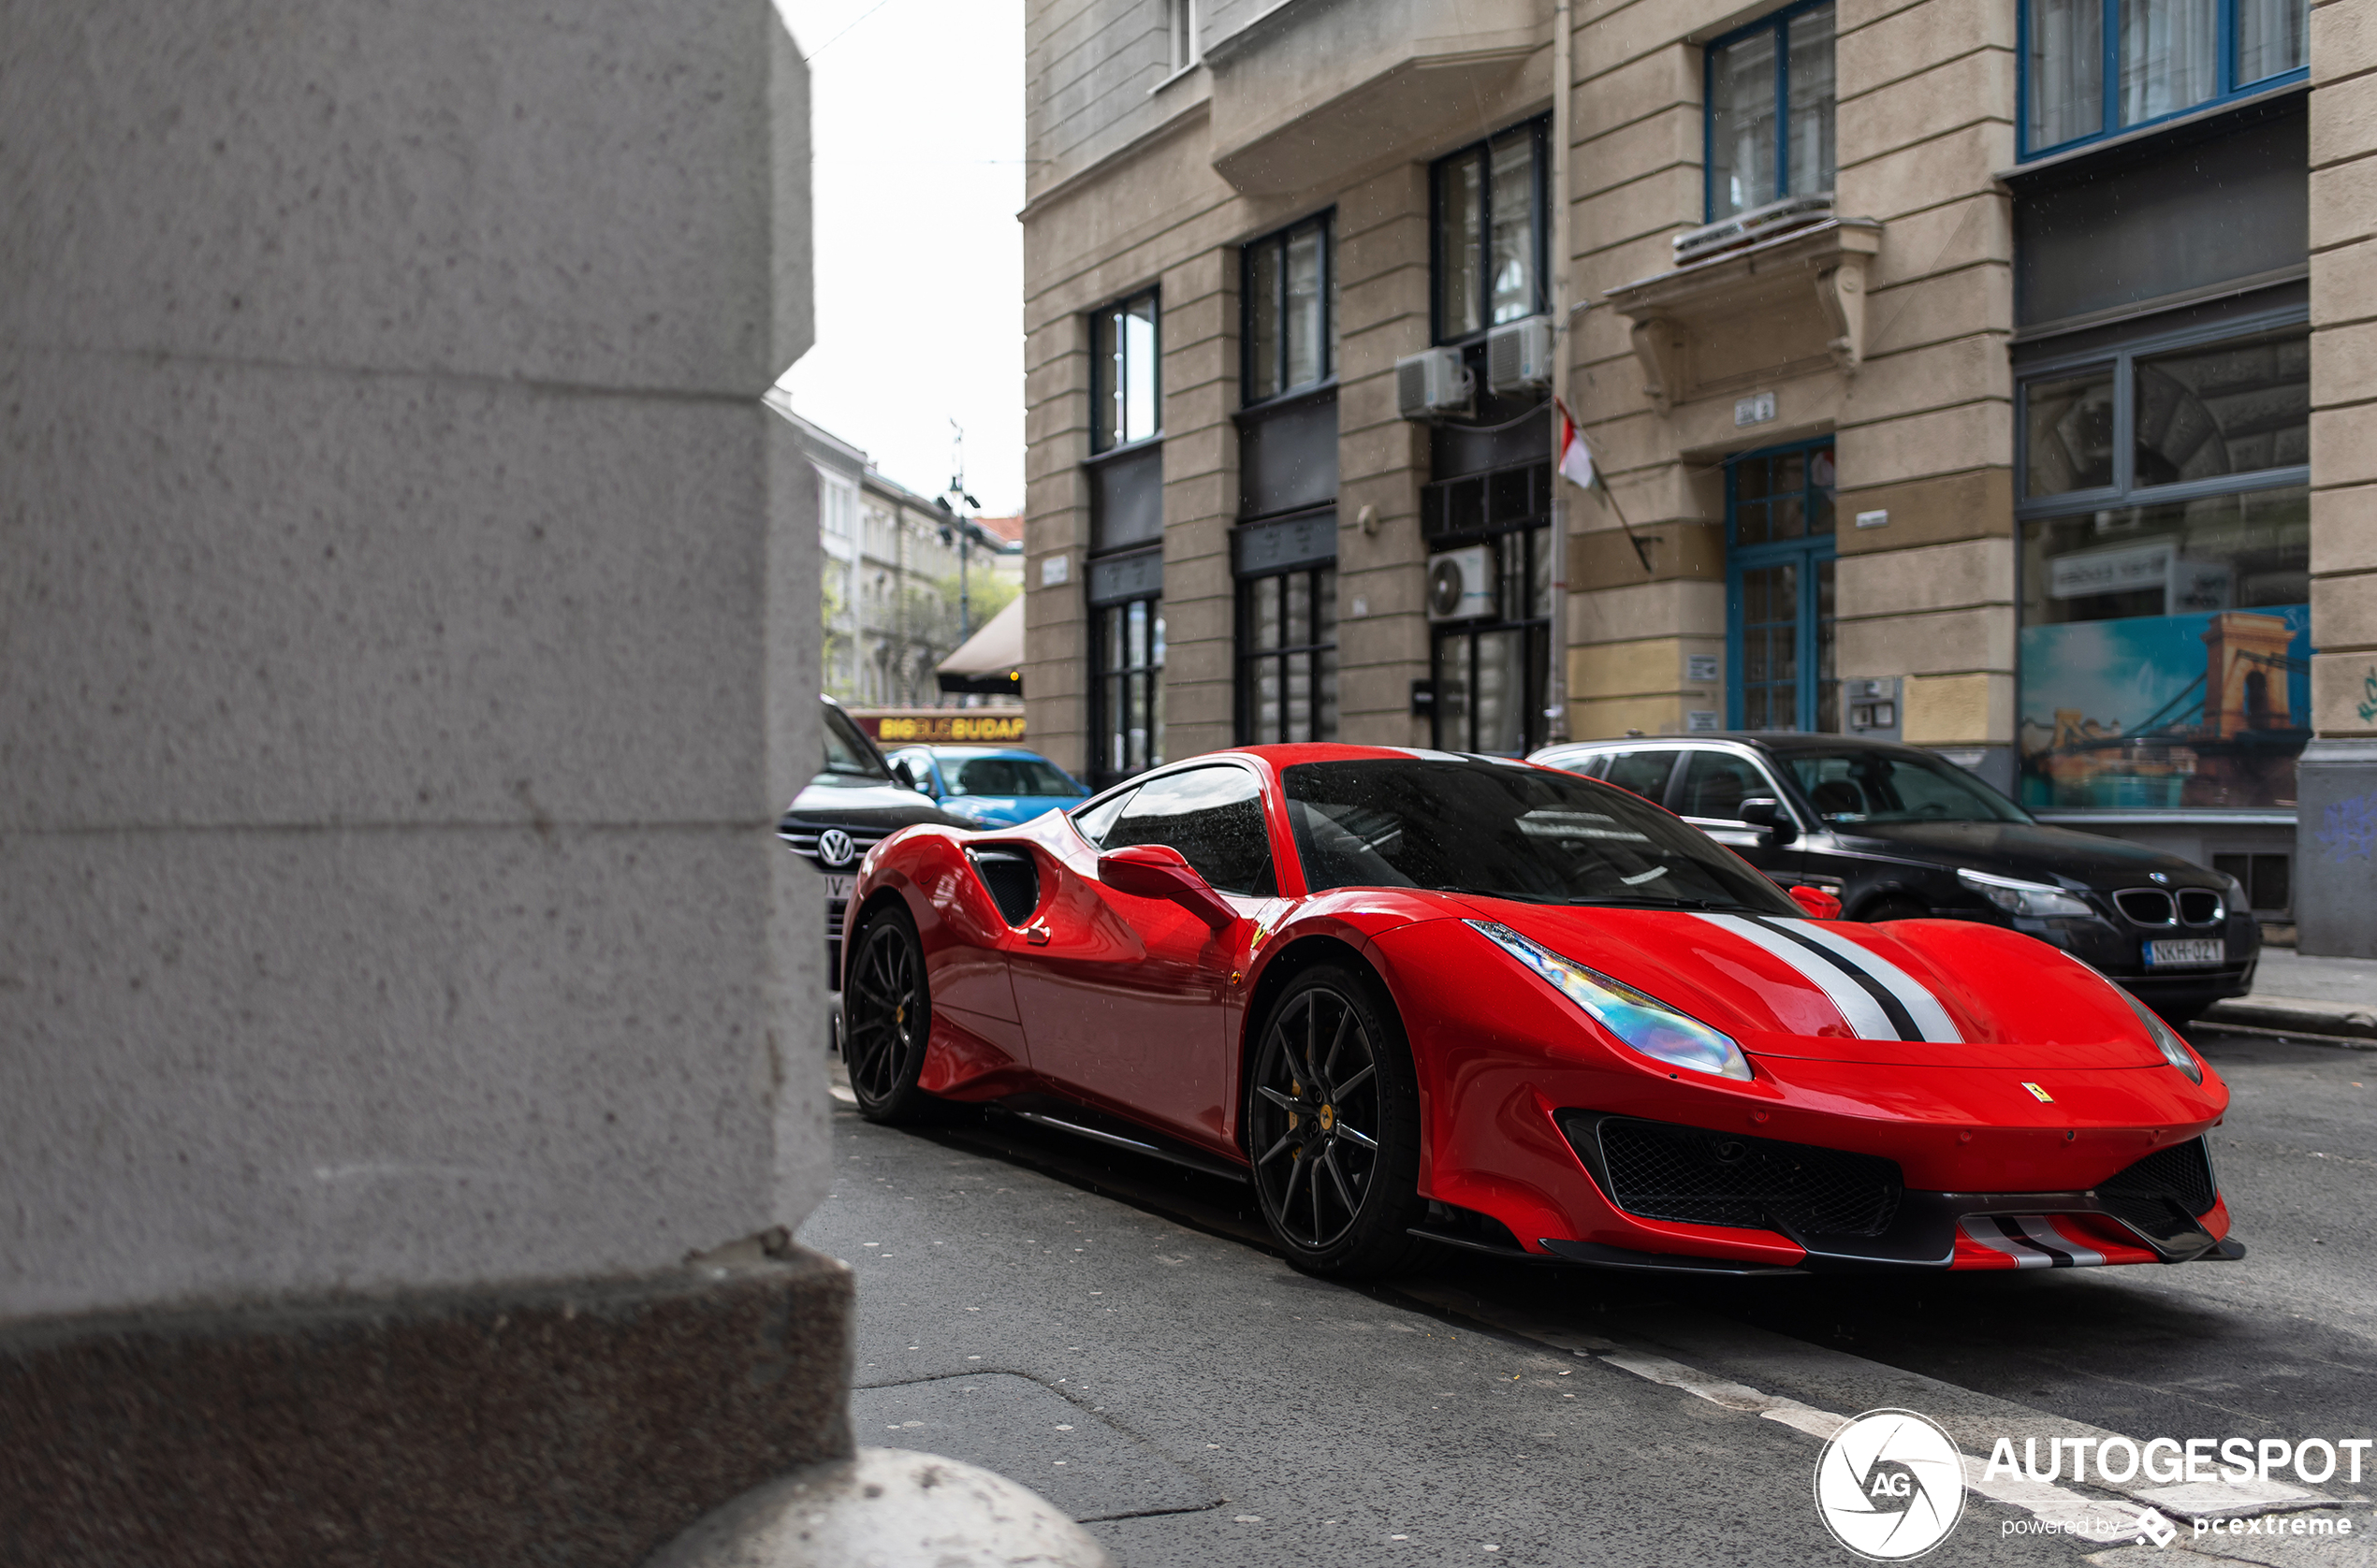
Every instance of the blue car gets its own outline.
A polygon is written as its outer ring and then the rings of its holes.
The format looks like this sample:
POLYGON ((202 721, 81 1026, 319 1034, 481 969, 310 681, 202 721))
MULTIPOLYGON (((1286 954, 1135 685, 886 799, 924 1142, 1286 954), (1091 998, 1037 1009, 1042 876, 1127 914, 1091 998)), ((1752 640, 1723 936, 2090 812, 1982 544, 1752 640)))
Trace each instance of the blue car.
POLYGON ((945 814, 960 818, 975 828, 1003 827, 1027 821, 1053 809, 1068 808, 1089 794, 1089 790, 1042 755, 1025 749, 960 746, 914 746, 891 754, 893 777, 932 799, 945 814))

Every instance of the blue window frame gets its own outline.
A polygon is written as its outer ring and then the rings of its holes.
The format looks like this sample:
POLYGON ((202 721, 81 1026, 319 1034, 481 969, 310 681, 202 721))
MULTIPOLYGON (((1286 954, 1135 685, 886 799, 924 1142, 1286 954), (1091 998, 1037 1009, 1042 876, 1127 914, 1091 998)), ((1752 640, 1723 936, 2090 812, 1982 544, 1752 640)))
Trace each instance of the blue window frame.
POLYGON ((1742 454, 1727 462, 1728 728, 1838 733, 1841 726, 1833 651, 1836 471, 1831 440, 1828 438, 1742 454))
POLYGON ((2020 156, 2025 160, 2078 146, 2200 109, 2304 80, 2308 75, 2308 0, 2020 0, 2020 156))
POLYGON ((1713 41, 1704 51, 1705 198, 1706 221, 1714 222, 1784 198, 1830 191, 1836 179, 1833 0, 1802 0, 1713 41))

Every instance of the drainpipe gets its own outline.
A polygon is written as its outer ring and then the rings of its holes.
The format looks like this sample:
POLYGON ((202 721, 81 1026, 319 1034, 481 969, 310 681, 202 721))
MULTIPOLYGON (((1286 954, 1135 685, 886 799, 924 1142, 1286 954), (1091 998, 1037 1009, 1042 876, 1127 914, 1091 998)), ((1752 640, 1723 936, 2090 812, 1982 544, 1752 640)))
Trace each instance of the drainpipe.
POLYGON ((1550 303, 1554 326, 1553 403, 1550 412, 1553 461, 1551 533, 1553 605, 1548 634, 1549 659, 1545 694, 1547 741, 1569 739, 1568 671, 1569 640, 1568 571, 1570 555, 1568 534, 1569 499, 1557 469, 1561 457, 1559 408, 1568 400, 1569 365, 1568 281, 1571 252, 1570 211, 1571 81, 1573 75, 1573 0, 1555 0, 1552 130, 1550 303))

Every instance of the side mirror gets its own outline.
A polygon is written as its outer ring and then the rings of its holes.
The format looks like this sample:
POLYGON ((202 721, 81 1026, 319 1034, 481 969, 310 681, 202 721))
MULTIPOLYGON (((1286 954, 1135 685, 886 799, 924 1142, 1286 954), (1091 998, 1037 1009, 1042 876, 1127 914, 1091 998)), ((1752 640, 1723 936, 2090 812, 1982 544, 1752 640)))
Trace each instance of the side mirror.
POLYGON ((1098 865, 1099 878, 1109 887, 1135 896, 1170 900, 1196 915, 1217 931, 1234 923, 1237 914, 1174 847, 1146 844, 1128 847, 1100 855, 1098 865))
POLYGON ((1798 836, 1797 824, 1772 797, 1751 797, 1742 802, 1738 809, 1739 820, 1766 830, 1771 843, 1780 845, 1790 843, 1798 836))
POLYGON ((1798 885, 1786 889, 1787 893, 1810 919, 1827 921, 1840 919, 1842 908, 1841 901, 1831 894, 1813 886, 1798 885))
POLYGON ((921 793, 930 793, 925 781, 918 777, 907 760, 892 762, 891 772, 894 781, 901 787, 921 793))

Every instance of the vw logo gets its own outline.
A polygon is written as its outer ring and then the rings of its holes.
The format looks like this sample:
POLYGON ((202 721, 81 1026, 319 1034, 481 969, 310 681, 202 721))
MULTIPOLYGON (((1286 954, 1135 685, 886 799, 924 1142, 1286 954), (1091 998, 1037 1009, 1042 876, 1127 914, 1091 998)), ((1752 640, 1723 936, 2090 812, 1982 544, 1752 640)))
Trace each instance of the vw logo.
POLYGON ((849 834, 839 828, 829 828, 820 835, 816 847, 816 853, 822 864, 830 868, 838 868, 847 864, 857 856, 857 847, 849 834))

